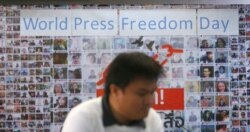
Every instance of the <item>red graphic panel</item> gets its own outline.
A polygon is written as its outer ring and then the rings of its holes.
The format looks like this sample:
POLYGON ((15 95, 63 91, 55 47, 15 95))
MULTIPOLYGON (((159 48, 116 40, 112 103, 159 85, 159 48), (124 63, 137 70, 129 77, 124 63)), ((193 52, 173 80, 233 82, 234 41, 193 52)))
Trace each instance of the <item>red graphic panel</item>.
MULTIPOLYGON (((182 88, 159 88, 155 93, 155 99, 154 103, 153 108, 157 110, 184 110, 184 89, 182 88)), ((97 89, 96 94, 97 97, 102 96, 104 94, 104 90, 102 89, 97 89)))
POLYGON ((155 102, 153 106, 154 109, 159 110, 184 110, 184 89, 182 88, 158 88, 155 94, 155 102))

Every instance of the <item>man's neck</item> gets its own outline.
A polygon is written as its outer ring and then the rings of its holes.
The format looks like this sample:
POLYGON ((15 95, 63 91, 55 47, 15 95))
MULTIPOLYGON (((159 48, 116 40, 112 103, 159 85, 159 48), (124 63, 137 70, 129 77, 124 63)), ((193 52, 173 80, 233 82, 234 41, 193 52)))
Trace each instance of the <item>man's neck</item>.
POLYGON ((110 95, 108 100, 109 102, 110 108, 114 116, 114 118, 118 121, 116 122, 120 122, 118 123, 125 125, 130 123, 128 122, 132 121, 130 120, 121 114, 120 113, 118 108, 117 107, 117 103, 116 101, 115 103, 116 99, 113 99, 110 95))

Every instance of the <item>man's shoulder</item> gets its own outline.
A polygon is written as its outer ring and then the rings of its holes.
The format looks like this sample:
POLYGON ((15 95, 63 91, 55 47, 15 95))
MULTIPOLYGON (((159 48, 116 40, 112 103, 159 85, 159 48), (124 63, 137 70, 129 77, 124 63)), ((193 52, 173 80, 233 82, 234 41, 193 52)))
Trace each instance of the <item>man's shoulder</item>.
POLYGON ((67 116, 67 117, 64 123, 63 130, 62 132, 92 132, 99 131, 101 132, 101 124, 100 126, 102 111, 101 102, 101 98, 96 98, 84 102, 78 105, 71 110, 67 116))
POLYGON ((149 124, 156 123, 156 125, 161 122, 161 119, 159 114, 152 108, 150 108, 148 115, 145 119, 146 123, 151 123, 149 124))
POLYGON ((100 113, 102 112, 101 105, 101 99, 102 99, 100 96, 99 98, 95 98, 81 103, 74 108, 73 107, 72 111, 77 112, 88 114, 94 113, 97 114, 95 113, 100 113))
POLYGON ((153 115, 158 115, 155 109, 151 108, 149 110, 149 116, 150 114, 153 115))
POLYGON ((162 119, 161 119, 159 114, 152 108, 149 110, 148 116, 145 118, 146 127, 147 131, 163 132, 163 126, 162 119))

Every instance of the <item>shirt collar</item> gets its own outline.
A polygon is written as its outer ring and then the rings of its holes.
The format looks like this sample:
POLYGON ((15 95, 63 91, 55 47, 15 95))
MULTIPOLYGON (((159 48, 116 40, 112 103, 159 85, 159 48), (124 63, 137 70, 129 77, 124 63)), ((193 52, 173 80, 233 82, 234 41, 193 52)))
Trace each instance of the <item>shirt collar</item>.
MULTIPOLYGON (((119 123, 115 118, 111 110, 109 103, 109 99, 107 95, 104 95, 102 99, 102 107, 103 111, 102 120, 105 127, 114 125, 116 124, 121 125, 123 125, 119 123)), ((144 128, 146 127, 145 124, 144 120, 137 120, 133 121, 126 125, 129 126, 135 126, 144 128)))

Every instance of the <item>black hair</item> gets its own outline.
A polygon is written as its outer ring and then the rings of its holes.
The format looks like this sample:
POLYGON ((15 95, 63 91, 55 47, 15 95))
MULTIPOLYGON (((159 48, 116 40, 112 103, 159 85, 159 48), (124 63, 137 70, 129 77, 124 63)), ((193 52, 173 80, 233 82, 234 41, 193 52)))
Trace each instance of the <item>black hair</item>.
POLYGON ((204 40, 203 39, 201 43, 203 44, 208 41, 205 39, 204 40))
POLYGON ((225 125, 217 125, 216 128, 216 130, 225 129, 228 127, 225 125))
POLYGON ((208 121, 212 120, 212 116, 211 118, 212 114, 210 111, 206 110, 205 110, 202 116, 204 121, 208 121), (209 113, 209 117, 207 117, 207 113, 209 113))
MULTIPOLYGON (((213 70, 214 72, 213 67, 207 66, 203 66, 202 68, 201 66, 201 70, 203 73, 204 69, 208 69, 210 73, 209 77, 214 77, 214 73, 213 70)), ((205 77, 202 73, 201 77, 205 77)))
POLYGON ((105 89, 105 94, 108 95, 110 94, 110 90, 109 88, 111 84, 116 84, 119 88, 123 89, 136 78, 138 77, 142 77, 144 79, 157 81, 159 77, 163 76, 164 72, 164 71, 161 65, 150 57, 143 53, 139 52, 131 52, 127 53, 120 53, 111 63, 108 68, 108 72, 106 76, 105 89))
POLYGON ((219 66, 219 70, 222 68, 224 71, 224 73, 226 69, 225 66, 219 66))
POLYGON ((211 51, 207 51, 206 54, 207 55, 212 54, 212 52, 211 51))
POLYGON ((218 40, 221 40, 223 44, 224 49, 226 45, 226 41, 222 38, 217 38, 217 41, 214 43, 216 43, 216 47, 219 47, 218 40))
POLYGON ((80 101, 81 100, 75 97, 71 100, 73 101, 74 100, 80 101))

